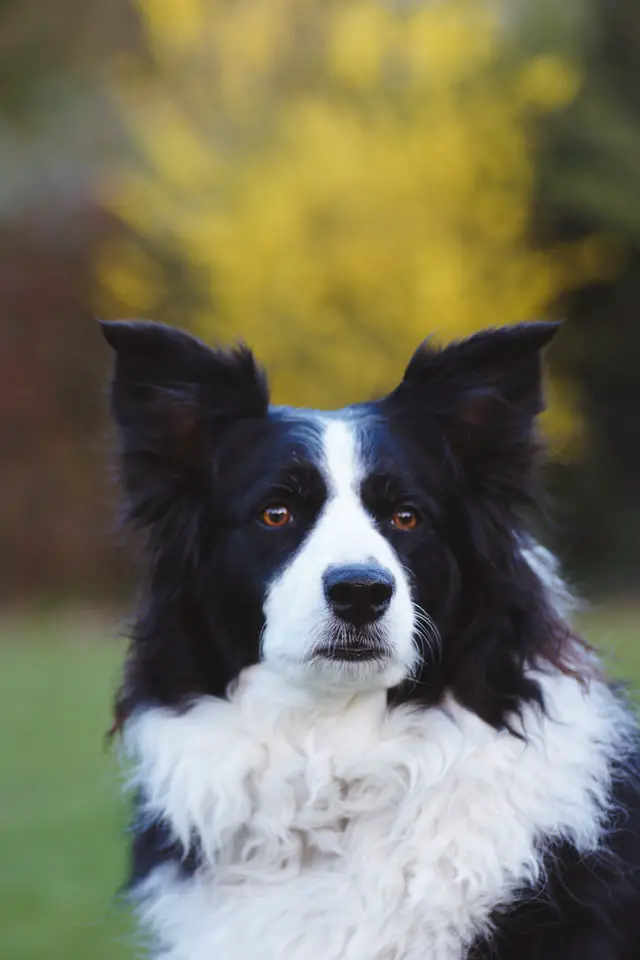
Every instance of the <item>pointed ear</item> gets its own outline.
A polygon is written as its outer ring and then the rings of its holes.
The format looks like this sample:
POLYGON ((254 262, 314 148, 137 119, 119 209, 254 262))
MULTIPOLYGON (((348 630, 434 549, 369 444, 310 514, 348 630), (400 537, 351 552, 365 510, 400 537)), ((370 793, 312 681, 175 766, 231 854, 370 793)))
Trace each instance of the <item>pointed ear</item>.
POLYGON ((518 324, 484 331, 439 350, 424 343, 415 353, 408 366, 402 383, 392 395, 406 402, 410 400, 415 417, 419 408, 432 411, 438 418, 451 447, 462 462, 469 464, 480 456, 486 465, 491 454, 515 457, 522 467, 531 456, 534 420, 544 407, 541 364, 541 351, 554 337, 561 324, 549 322, 518 324))
POLYGON ((243 346, 228 352, 213 350, 184 332, 153 322, 118 321, 101 323, 103 335, 116 354, 111 391, 112 412, 119 431, 123 482, 128 493, 141 497, 144 488, 167 486, 207 463, 213 451, 216 433, 234 419, 263 416, 268 406, 268 393, 265 379, 249 350, 243 346))

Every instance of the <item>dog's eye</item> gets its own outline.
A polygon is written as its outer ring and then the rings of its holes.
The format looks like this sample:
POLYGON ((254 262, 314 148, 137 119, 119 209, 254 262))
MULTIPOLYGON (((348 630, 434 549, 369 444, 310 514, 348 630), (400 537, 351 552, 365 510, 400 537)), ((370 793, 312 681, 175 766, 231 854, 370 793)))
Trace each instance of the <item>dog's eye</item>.
POLYGON ((293 517, 289 508, 282 504, 275 504, 264 509, 261 515, 261 521, 267 526, 272 528, 283 527, 292 521, 293 517))
POLYGON ((413 530, 418 524, 420 519, 418 514, 415 510, 404 507, 392 513, 391 520, 394 527, 399 530, 406 531, 413 530))

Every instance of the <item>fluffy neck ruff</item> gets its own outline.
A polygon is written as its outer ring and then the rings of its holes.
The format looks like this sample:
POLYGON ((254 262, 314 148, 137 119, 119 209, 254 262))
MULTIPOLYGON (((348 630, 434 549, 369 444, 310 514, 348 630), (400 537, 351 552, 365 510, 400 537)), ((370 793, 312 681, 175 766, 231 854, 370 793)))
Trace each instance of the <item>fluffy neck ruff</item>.
POLYGON ((175 864, 157 868, 139 891, 143 914, 168 960, 234 960, 241 955, 260 960, 424 960, 460 960, 475 936, 489 928, 491 911, 512 901, 523 889, 541 879, 544 853, 553 842, 568 841, 581 853, 598 849, 608 819, 613 763, 626 753, 631 728, 626 713, 607 687, 595 679, 587 685, 556 670, 537 671, 546 709, 530 703, 512 723, 515 733, 495 729, 452 701, 427 710, 404 705, 388 709, 384 692, 318 700, 288 686, 264 665, 246 670, 227 700, 203 696, 183 713, 156 707, 138 711, 127 723, 125 741, 134 765, 133 782, 141 793, 145 817, 165 823, 186 851, 197 849, 200 866, 192 878, 182 877, 175 864))

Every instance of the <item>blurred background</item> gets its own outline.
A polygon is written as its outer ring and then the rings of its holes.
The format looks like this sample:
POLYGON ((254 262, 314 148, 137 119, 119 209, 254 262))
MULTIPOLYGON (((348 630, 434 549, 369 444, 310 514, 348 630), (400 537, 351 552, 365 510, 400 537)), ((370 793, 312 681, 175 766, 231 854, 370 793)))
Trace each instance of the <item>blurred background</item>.
POLYGON ((247 339, 270 370, 275 400, 332 407, 391 388, 416 344, 429 333, 444 341, 485 326, 545 316, 567 319, 548 356, 550 408, 544 419, 551 457, 545 476, 553 497, 542 535, 559 553, 574 584, 594 605, 583 617, 586 634, 614 655, 614 671, 640 684, 640 471, 638 357, 640 350, 640 10, 635 0, 180 0, 4 0, 0 5, 0 438, 3 482, 0 503, 0 718, 5 734, 0 781, 0 953, 10 960, 81 958, 126 960, 136 953, 116 892, 124 871, 125 822, 115 760, 102 744, 123 647, 116 625, 132 594, 132 563, 112 530, 115 507, 105 395, 110 360, 92 317, 146 317, 181 325, 210 340, 247 339))

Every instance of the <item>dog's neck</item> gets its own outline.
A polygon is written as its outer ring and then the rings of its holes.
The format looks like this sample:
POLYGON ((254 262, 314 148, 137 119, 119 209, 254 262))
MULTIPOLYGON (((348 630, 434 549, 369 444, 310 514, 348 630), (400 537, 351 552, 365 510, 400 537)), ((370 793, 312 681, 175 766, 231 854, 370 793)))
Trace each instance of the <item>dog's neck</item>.
POLYGON ((175 878, 169 866, 145 888, 151 925, 182 943, 203 944, 188 956, 203 960, 212 955, 281 958, 295 941, 300 960, 411 956, 394 950, 411 938, 419 957, 458 960, 470 937, 489 922, 489 912, 542 875, 545 843, 566 839, 584 854, 597 847, 608 812, 612 758, 622 755, 630 721, 607 687, 595 680, 589 688, 575 678, 550 670, 539 675, 547 711, 529 703, 512 722, 517 734, 496 730, 450 699, 436 708, 387 707, 384 691, 319 697, 302 688, 292 687, 262 665, 245 672, 227 700, 203 696, 183 713, 153 707, 130 718, 126 736, 135 760, 135 780, 143 799, 143 816, 164 822, 185 850, 197 846, 202 867, 196 883, 175 878), (345 954, 343 940, 355 930, 373 940, 345 954), (268 945, 257 939, 262 924, 270 931, 268 945))

